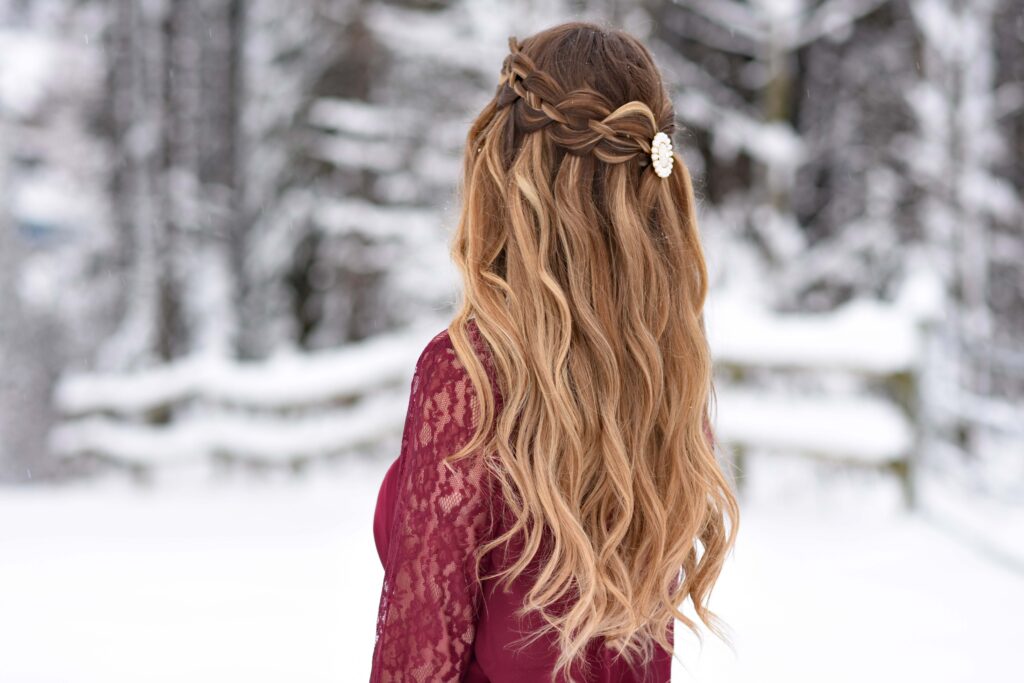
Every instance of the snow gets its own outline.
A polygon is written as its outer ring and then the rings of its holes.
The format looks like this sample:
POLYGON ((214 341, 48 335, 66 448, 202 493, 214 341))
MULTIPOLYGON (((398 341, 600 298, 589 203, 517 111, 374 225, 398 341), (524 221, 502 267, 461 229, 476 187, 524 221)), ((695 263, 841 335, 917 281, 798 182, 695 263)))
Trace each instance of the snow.
POLYGON ((725 443, 739 443, 765 450, 792 450, 815 454, 836 460, 849 460, 866 464, 882 464, 903 459, 911 449, 914 436, 912 426, 897 406, 889 401, 869 397, 849 396, 831 397, 809 396, 793 392, 769 394, 762 391, 735 389, 723 386, 716 389, 719 409, 715 427, 725 443))
POLYGON ((719 106, 708 95, 696 90, 681 92, 674 100, 675 107, 682 116, 709 128, 714 132, 713 144, 716 157, 731 158, 743 151, 773 170, 788 176, 793 173, 806 157, 804 143, 791 127, 785 123, 759 121, 736 109, 719 106))
MULTIPOLYGON (((493 78, 498 73, 506 48, 502 40, 489 40, 477 33, 470 21, 473 15, 457 5, 453 10, 442 12, 417 10, 376 3, 366 13, 367 22, 382 42, 397 54, 409 59, 418 60, 426 58, 433 62, 452 66, 493 78)), ((517 9, 489 2, 496 29, 498 25, 509 26, 509 21, 498 21, 517 9)))
POLYGON ((387 439, 401 432, 408 403, 408 389, 403 392, 395 391, 366 398, 350 408, 328 411, 307 417, 286 417, 256 416, 203 408, 166 426, 151 426, 96 417, 64 423, 51 431, 51 447, 55 453, 66 456, 95 453, 128 464, 163 466, 189 465, 219 457, 267 463, 301 462, 333 455, 387 439))
POLYGON ((17 185, 12 202, 11 212, 20 222, 58 229, 83 230, 82 216, 96 216, 100 208, 95 205, 95 198, 86 193, 66 174, 50 172, 38 172, 29 174, 17 185))
POLYGON ((749 297, 724 290, 710 294, 706 309, 708 338, 717 362, 727 364, 849 370, 883 374, 912 368, 920 354, 920 338, 914 318, 901 306, 872 301, 854 300, 832 312, 808 314, 777 314, 752 308, 749 297))
MULTIPOLYGON (((158 681, 365 681, 381 576, 369 528, 374 498, 387 461, 368 456, 395 448, 416 355, 447 318, 334 351, 297 352, 298 312, 322 305, 308 348, 340 347, 358 319, 355 303, 370 301, 396 325, 457 294, 458 277, 440 237, 458 213, 452 199, 466 128, 492 91, 510 33, 523 37, 559 19, 629 12, 634 29, 661 52, 697 192, 712 279, 707 321, 714 360, 746 384, 718 386, 717 428, 726 443, 747 445, 742 535, 712 602, 736 633, 736 653, 709 637, 703 650, 685 636, 674 681, 998 681, 1016 678, 1020 631, 1012 621, 1024 606, 1024 405, 954 379, 978 374, 953 352, 962 346, 996 370, 1020 377, 1020 353, 992 345, 991 329, 1011 330, 1011 314, 980 305, 987 290, 1006 303, 1024 253, 1015 233, 1022 207, 1007 152, 1020 137, 1001 124, 1019 112, 1021 93, 1003 74, 1018 52, 1003 45, 995 2, 911 1, 905 21, 867 16, 886 0, 690 0, 668 8, 479 1, 404 7, 389 2, 319 8, 261 1, 246 11, 242 101, 216 102, 227 59, 193 70, 157 51, 158 1, 139 16, 47 2, 53 18, 0 29, 0 116, 15 157, 7 202, 30 250, 3 265, 15 297, 1 297, 0 365, 18 370, 0 400, 1 474, 45 471, 43 426, 58 412, 53 455, 95 456, 148 467, 147 487, 130 487, 115 468, 99 481, 0 488, 0 683, 158 681), (167 124, 146 101, 170 66, 182 77, 184 110, 226 134, 227 109, 236 110, 245 139, 239 194, 151 172, 142 158, 167 124), (866 392, 869 384, 909 370, 922 384, 917 512, 905 513, 898 480, 877 468, 843 467, 822 459, 881 466, 910 452, 917 435, 898 404, 866 392), (156 272, 180 275, 176 290, 189 331, 180 361, 147 370, 158 334, 156 272), (291 272, 303 265, 306 236, 316 273, 366 264, 381 274, 380 285, 350 287, 319 276, 320 295, 292 302, 291 272), (128 184, 109 195, 108 173, 117 160, 90 124, 109 94, 122 118, 128 184), (329 97, 339 46, 366 73, 369 103, 329 97), (104 93, 106 31, 133 38, 123 48, 136 74, 114 74, 115 93, 104 93), (215 238, 192 234, 165 251, 156 248, 164 208, 215 238), (241 244, 223 245, 225 207, 236 205, 255 220, 241 244), (920 345, 921 324, 965 320, 960 339, 920 345), (798 87, 781 113, 756 96, 775 79, 798 87), (373 56, 335 31, 355 17, 363 24, 373 56), (304 465, 289 479, 290 468, 219 467, 222 459, 304 465), (233 360, 236 337, 245 355, 278 352, 260 363, 233 360), (225 264, 244 265, 239 302, 225 264), (858 298, 831 313, 815 313, 848 294, 858 298), (136 226, 132 239, 114 223, 119 214, 136 226), (47 383, 63 372, 54 407, 47 383), (145 422, 170 406, 168 424, 145 422), (807 313, 772 313, 780 302, 807 313), (125 310, 111 292, 130 290, 125 310), (353 234, 368 244, 352 252, 353 234)), ((232 25, 219 10, 207 25, 180 24, 182 44, 219 50, 232 25)), ((171 155, 187 162, 199 129, 185 125, 171 155)), ((13 4, 13 16, 43 13, 39 2, 13 4)))
POLYGON ((410 207, 390 206, 383 206, 360 199, 347 199, 323 201, 314 212, 314 220, 323 228, 325 233, 334 235, 356 232, 375 240, 410 238, 416 234, 433 234, 438 224, 440 216, 436 210, 410 207))
POLYGON ((944 294, 941 278, 935 268, 927 263, 921 251, 915 250, 907 254, 907 270, 894 303, 897 308, 912 318, 924 322, 933 322, 941 316, 944 304, 944 294))
POLYGON ((1009 182, 990 173, 975 168, 963 174, 961 181, 963 185, 962 194, 965 204, 988 212, 1009 224, 1019 219, 1022 212, 1022 207, 1014 186, 1009 182))
POLYGON ((959 472, 939 473, 924 479, 920 492, 924 503, 924 513, 932 523, 950 533, 982 554, 1024 576, 1024 481, 1024 469, 1018 451, 1008 452, 1006 460, 989 468, 1003 478, 997 482, 978 481, 975 486, 965 486, 964 481, 970 479, 959 472))
MULTIPOLYGON (((111 486, 60 491, 13 491, 2 494, 0 531, 5 547, 0 552, 0 639, 4 644, 0 680, 33 682, 196 681, 344 681, 365 666, 360 654, 371 648, 380 571, 373 563, 373 542, 365 516, 373 501, 369 487, 326 482, 295 485, 146 492, 111 486), (33 518, 12 523, 16 512, 33 518)), ((348 473, 354 482, 355 466, 348 473)))
POLYGON ((311 107, 308 116, 309 123, 318 127, 344 133, 366 137, 408 137, 408 129, 412 127, 418 117, 414 109, 387 108, 361 101, 341 98, 323 97, 316 100, 311 107))
POLYGON ((736 630, 736 657, 716 643, 705 651, 682 680, 713 681, 828 681, 836 683, 867 681, 941 681, 1010 680, 1018 640, 1007 618, 1024 607, 1024 585, 1018 576, 975 556, 920 520, 857 519, 853 517, 814 519, 806 515, 777 510, 749 519, 746 544, 740 546, 717 592, 716 607, 736 630))
MULTIPOLYGON (((405 403, 401 390, 407 387, 417 356, 429 339, 448 324, 441 318, 336 350, 306 354, 280 353, 263 362, 238 362, 219 355, 197 354, 174 363, 132 373, 67 375, 58 386, 55 404, 68 419, 54 430, 50 444, 59 455, 70 456, 93 453, 127 463, 161 465, 220 456, 281 463, 341 453, 401 430, 405 403), (170 407, 175 415, 171 425, 150 425, 123 419, 170 407)), ((724 367, 843 371, 851 374, 855 383, 865 376, 914 371, 921 356, 920 337, 912 311, 920 314, 928 308, 923 277, 917 284, 907 283, 897 304, 856 300, 828 314, 779 314, 754 308, 747 298, 723 289, 709 300, 707 328, 715 362, 724 367)), ((912 451, 916 434, 901 406, 888 398, 859 393, 742 386, 720 382, 717 386, 719 428, 724 441, 771 450, 795 450, 839 461, 881 465, 905 458, 912 451)))
POLYGON ((761 0, 750 3, 740 3, 733 0, 690 0, 686 6, 731 33, 736 33, 759 43, 771 43, 778 48, 794 50, 823 36, 848 31, 855 20, 871 12, 887 0, 834 0, 818 3, 809 3, 802 0, 761 0))
MULTIPOLYGON (((0 489, 0 680, 33 683, 122 683, 175 681, 326 682, 367 680, 382 573, 373 542, 371 521, 377 488, 389 461, 356 456, 304 478, 198 480, 185 476, 162 479, 152 488, 136 488, 114 478, 69 486, 0 489)), ((712 606, 731 627, 736 653, 707 633, 703 648, 677 625, 681 653, 672 680, 702 683, 916 681, 947 683, 1012 679, 1020 637, 1011 620, 1024 609, 1024 583, 1021 576, 920 516, 902 514, 894 491, 873 480, 812 481, 805 463, 759 460, 758 484, 745 501, 738 545, 712 597, 712 606)))
POLYGON ((936 409, 947 411, 951 414, 960 415, 979 425, 1024 437, 1024 404, 1018 401, 1014 402, 964 392, 954 397, 937 394, 931 399, 936 409))
POLYGON ((81 374, 67 376, 58 387, 55 403, 66 414, 73 415, 96 411, 135 414, 191 398, 198 398, 210 403, 266 409, 299 408, 359 395, 375 388, 410 380, 417 356, 429 340, 448 324, 431 316, 408 328, 351 344, 339 349, 305 354, 282 352, 263 362, 240 362, 213 355, 198 355, 137 373, 101 375, 81 374))
POLYGON ((408 328, 352 344, 341 349, 303 354, 281 352, 265 362, 238 362, 215 355, 198 355, 167 365, 133 373, 69 375, 58 386, 55 403, 68 418, 52 429, 49 444, 54 453, 64 457, 95 455, 129 465, 186 467, 220 458, 278 464, 307 462, 388 440, 401 432, 408 401, 409 384, 419 355, 429 340, 447 327, 447 320, 429 317, 408 328), (172 409, 175 418, 168 424, 149 424, 138 418, 159 409, 172 409))
POLYGON ((353 169, 366 169, 381 173, 390 173, 400 170, 405 163, 404 143, 398 143, 388 140, 359 140, 342 137, 332 134, 323 134, 312 137, 308 152, 312 158, 328 162, 340 168, 353 169))
POLYGON ((33 115, 41 105, 51 85, 51 77, 57 60, 57 49, 52 41, 42 36, 3 28, 0 32, 0 112, 7 111, 23 119, 33 115))

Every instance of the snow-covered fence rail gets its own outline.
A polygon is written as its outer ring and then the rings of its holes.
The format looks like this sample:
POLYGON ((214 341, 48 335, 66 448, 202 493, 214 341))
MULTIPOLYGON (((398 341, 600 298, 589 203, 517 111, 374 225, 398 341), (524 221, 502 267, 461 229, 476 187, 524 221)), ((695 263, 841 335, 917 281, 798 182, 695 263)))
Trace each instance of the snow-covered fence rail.
POLYGON ((878 468, 898 475, 908 506, 915 503, 914 468, 920 456, 925 417, 922 413, 920 384, 926 323, 898 305, 856 300, 833 312, 821 314, 772 314, 751 310, 750 305, 725 298, 708 308, 708 334, 716 364, 717 428, 720 439, 728 445, 742 480, 748 452, 757 450, 797 453, 837 464, 878 468))
MULTIPOLYGON (((445 322, 435 321, 333 351, 279 356, 258 363, 198 357, 135 373, 66 375, 58 385, 55 403, 63 419, 52 435, 53 450, 64 457, 101 459, 144 471, 153 467, 208 460, 301 466, 317 458, 371 446, 399 433, 405 414, 409 382, 417 354, 445 322)), ((922 323, 897 305, 857 301, 829 314, 782 315, 759 312, 749 306, 718 296, 708 306, 708 331, 718 375, 717 434, 733 453, 742 472, 747 454, 754 451, 794 452, 837 463, 880 468, 898 474, 909 503, 914 499, 914 466, 919 456, 923 423, 919 398, 923 339, 922 323)))
POLYGON ((445 325, 435 321, 349 345, 343 349, 305 354, 283 354, 261 362, 244 362, 211 357, 194 357, 135 373, 66 375, 58 384, 54 402, 63 419, 51 435, 51 448, 62 457, 94 459, 117 464, 141 472, 156 467, 215 460, 266 465, 279 464, 299 468, 312 460, 377 444, 401 432, 415 360, 427 341, 445 325))

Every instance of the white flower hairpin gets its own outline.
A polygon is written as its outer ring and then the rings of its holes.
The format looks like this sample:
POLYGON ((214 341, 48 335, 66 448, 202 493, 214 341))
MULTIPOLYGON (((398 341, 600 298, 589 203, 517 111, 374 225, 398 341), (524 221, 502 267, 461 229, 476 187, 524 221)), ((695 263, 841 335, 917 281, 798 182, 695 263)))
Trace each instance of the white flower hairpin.
POLYGON ((654 137, 651 144, 651 157, 655 173, 662 178, 666 178, 671 174, 674 161, 671 138, 664 132, 658 132, 654 137))

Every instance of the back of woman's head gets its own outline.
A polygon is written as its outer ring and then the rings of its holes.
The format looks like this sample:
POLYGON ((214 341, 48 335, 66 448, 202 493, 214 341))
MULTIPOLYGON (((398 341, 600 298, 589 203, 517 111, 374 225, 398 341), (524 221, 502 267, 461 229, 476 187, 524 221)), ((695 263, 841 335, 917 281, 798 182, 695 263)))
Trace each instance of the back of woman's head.
POLYGON ((649 51, 630 34, 578 21, 551 28, 519 42, 511 37, 496 93, 470 127, 465 155, 461 215, 451 251, 464 279, 464 300, 448 331, 475 384, 483 418, 481 431, 454 458, 487 451, 515 525, 481 550, 480 556, 522 533, 524 554, 496 576, 510 582, 534 560, 540 567, 523 609, 541 613, 546 631, 557 633, 562 667, 575 661, 592 638, 602 638, 636 663, 652 657, 654 642, 671 651, 666 635, 673 616, 696 630, 679 608, 689 596, 701 621, 719 631, 705 603, 734 539, 737 508, 710 439, 709 400, 713 397, 712 366, 702 321, 708 276, 696 225, 693 190, 687 169, 678 156, 666 176, 667 161, 652 166, 652 141, 657 133, 674 134, 673 106, 649 51), (503 410, 496 414, 482 364, 474 357, 466 326, 471 317, 489 346, 501 387, 503 410))

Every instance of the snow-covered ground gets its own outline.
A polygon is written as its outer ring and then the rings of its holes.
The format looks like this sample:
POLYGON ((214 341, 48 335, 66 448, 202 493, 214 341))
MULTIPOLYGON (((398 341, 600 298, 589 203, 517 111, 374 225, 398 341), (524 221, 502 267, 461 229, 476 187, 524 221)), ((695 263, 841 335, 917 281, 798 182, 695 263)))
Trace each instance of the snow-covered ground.
MULTIPOLYGON (((0 489, 0 680, 4 683, 88 683, 186 682, 306 683, 367 680, 381 574, 372 539, 371 518, 377 487, 387 462, 349 457, 332 468, 317 467, 305 478, 162 480, 146 489, 115 479, 67 487, 0 489)), ((713 605, 734 631, 735 653, 709 635, 703 648, 677 630, 683 650, 672 680, 711 682, 927 681, 931 683, 1019 680, 1020 615, 1024 612, 1024 578, 1011 567, 948 534, 924 517, 901 512, 894 485, 873 475, 813 477, 803 465, 764 459, 745 505, 739 544, 713 597, 713 605)))

